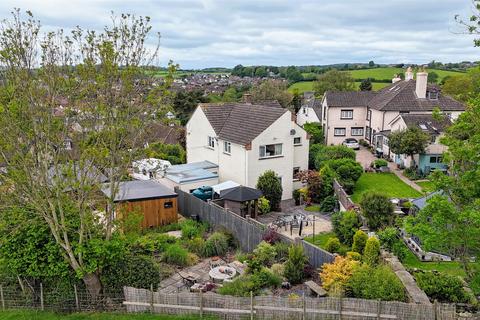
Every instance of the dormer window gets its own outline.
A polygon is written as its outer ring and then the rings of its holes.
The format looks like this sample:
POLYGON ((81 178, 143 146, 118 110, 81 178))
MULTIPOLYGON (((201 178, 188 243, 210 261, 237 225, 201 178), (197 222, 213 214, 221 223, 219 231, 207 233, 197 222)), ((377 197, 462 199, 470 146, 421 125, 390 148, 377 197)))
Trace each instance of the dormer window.
POLYGON ((439 93, 436 91, 428 91, 428 99, 433 100, 438 100, 439 93))

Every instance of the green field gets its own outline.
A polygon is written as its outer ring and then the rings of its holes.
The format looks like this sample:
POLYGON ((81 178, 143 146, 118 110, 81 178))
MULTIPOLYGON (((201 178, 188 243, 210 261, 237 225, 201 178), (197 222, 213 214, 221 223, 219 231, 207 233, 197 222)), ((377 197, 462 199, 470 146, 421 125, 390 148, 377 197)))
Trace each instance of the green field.
MULTIPOLYGON (((288 88, 289 92, 293 93, 295 89, 298 89, 300 94, 306 91, 314 91, 314 81, 304 81, 302 82, 298 82, 293 84, 288 88)), ((379 90, 390 84, 388 83, 372 83, 373 90, 379 90)), ((358 91, 360 84, 360 82, 355 82, 358 91)))
MULTIPOLYGON (((354 79, 360 79, 373 78, 377 80, 391 80, 395 74, 405 73, 405 69, 400 68, 388 67, 383 68, 366 69, 349 71, 354 79)), ((458 75, 462 73, 454 71, 449 71, 434 69, 427 69, 427 72, 434 72, 438 74, 440 80, 449 75, 458 75)))
MULTIPOLYGON (((158 314, 154 315, 148 314, 130 314, 108 313, 75 313, 66 315, 47 312, 13 310, 0 312, 0 320, 190 320, 199 319, 198 315, 185 316, 165 315, 158 314)), ((217 319, 218 318, 204 317, 204 319, 209 320, 217 319)))
POLYGON ((393 173, 364 173, 357 182, 354 189, 354 192, 351 198, 354 203, 359 203, 363 194, 369 191, 375 191, 383 193, 392 198, 414 198, 422 196, 422 194, 405 183, 393 173))

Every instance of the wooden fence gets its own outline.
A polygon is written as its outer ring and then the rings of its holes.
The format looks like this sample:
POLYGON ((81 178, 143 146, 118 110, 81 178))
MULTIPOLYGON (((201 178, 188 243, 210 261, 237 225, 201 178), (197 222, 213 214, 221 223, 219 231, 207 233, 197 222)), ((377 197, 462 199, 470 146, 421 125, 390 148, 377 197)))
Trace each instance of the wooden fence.
MULTIPOLYGON (((201 220, 205 221, 215 227, 222 227, 228 230, 239 242, 240 246, 243 251, 250 252, 261 242, 266 231, 267 227, 254 219, 244 218, 233 212, 227 210, 211 202, 207 203, 186 192, 176 189, 178 196, 178 205, 179 211, 183 216, 192 218, 193 216, 197 216, 201 220)), ((316 268, 320 267, 325 263, 333 262, 334 256, 330 253, 299 238, 297 242, 302 245, 311 265, 316 268)), ((292 243, 295 241, 285 236, 280 235, 283 242, 292 243)))
POLYGON ((426 305, 347 298, 312 298, 303 296, 287 297, 265 296, 236 297, 220 295, 215 293, 190 293, 166 294, 143 289, 124 287, 124 293, 125 299, 124 304, 128 312, 145 312, 175 314, 196 314, 200 317, 211 315, 219 316, 223 319, 273 319, 278 320, 305 319, 339 319, 343 320, 372 319, 431 320, 452 320, 456 319, 455 305, 443 304, 426 305))

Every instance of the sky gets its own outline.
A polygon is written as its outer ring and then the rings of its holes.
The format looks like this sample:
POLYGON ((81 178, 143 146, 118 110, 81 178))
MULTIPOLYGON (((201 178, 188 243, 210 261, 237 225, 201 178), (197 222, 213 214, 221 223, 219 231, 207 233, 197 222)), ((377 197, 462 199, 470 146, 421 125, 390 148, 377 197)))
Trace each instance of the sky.
POLYGON ((467 18, 474 12, 471 0, 254 0, 96 0, 1 0, 0 5, 0 19, 8 18, 12 8, 31 10, 47 30, 62 28, 68 30, 78 25, 88 29, 101 30, 103 26, 110 23, 111 12, 148 16, 152 19, 153 32, 161 32, 161 46, 158 64, 165 66, 170 59, 179 64, 181 68, 232 67, 238 64, 247 65, 319 65, 339 63, 353 63, 373 61, 377 63, 406 63, 425 64, 433 60, 445 62, 479 61, 480 48, 473 48, 473 36, 461 34, 462 30, 454 20, 456 14, 467 18))

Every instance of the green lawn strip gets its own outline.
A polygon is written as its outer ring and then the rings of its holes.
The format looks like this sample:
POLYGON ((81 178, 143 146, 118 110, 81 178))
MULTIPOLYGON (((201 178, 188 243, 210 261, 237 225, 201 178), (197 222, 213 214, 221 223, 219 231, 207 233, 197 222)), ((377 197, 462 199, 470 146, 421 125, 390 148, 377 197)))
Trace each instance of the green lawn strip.
MULTIPOLYGON (((315 237, 311 236, 304 238, 304 240, 321 248, 324 249, 329 238, 333 237, 337 237, 336 236, 334 232, 324 232, 322 233, 316 234, 315 237)), ((342 247, 340 251, 346 252, 350 250, 350 249, 347 245, 341 244, 342 247)))
MULTIPOLYGON (((364 69, 348 71, 354 79, 361 79, 372 78, 376 80, 391 80, 395 74, 404 73, 406 70, 402 68, 386 67, 380 68, 364 69)), ((440 80, 447 76, 461 75, 461 72, 454 71, 450 71, 434 69, 427 69, 427 72, 434 72, 438 74, 440 80)))
POLYGON ((422 196, 422 194, 405 183, 393 173, 364 173, 357 182, 355 186, 354 192, 351 197, 352 201, 358 204, 363 194, 368 191, 374 191, 381 192, 392 198, 416 198, 422 196))
MULTIPOLYGON (((300 94, 306 91, 314 91, 314 82, 316 81, 301 81, 303 82, 298 82, 291 85, 288 89, 289 93, 293 93, 295 89, 298 89, 300 94)), ((372 85, 373 90, 379 90, 390 84, 391 83, 381 83, 373 82, 372 85)), ((359 90, 359 87, 361 82, 355 82, 356 89, 359 90)))
POLYGON ((434 184, 430 181, 415 181, 416 184, 420 186, 425 193, 429 193, 434 191, 434 184))
POLYGON ((306 209, 304 210, 311 212, 319 212, 320 210, 320 206, 318 205, 312 205, 304 208, 306 209))
MULTIPOLYGON (((9 311, 0 311, 0 320, 190 320, 199 319, 199 315, 175 315, 153 314, 146 314, 104 313, 84 313, 62 314, 47 312, 24 310, 13 310, 9 311)), ((218 319, 213 317, 204 317, 204 319, 218 319)))

